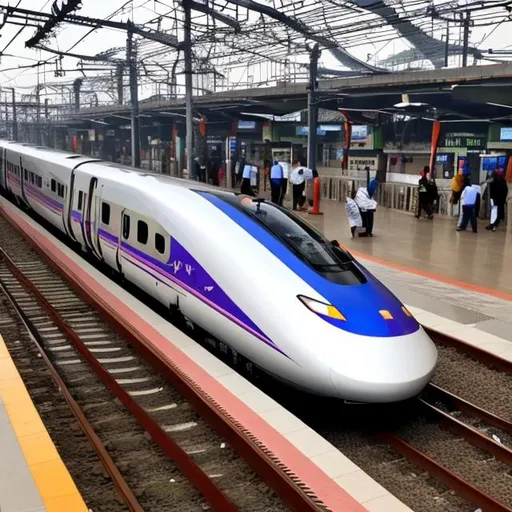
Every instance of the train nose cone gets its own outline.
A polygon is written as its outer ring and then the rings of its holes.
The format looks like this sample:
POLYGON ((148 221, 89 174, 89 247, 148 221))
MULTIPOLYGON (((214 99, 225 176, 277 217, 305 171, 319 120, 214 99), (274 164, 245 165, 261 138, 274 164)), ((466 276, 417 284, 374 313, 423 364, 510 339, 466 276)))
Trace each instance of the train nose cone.
POLYGON ((330 370, 330 378, 335 391, 335 396, 348 400, 367 402, 391 402, 405 400, 419 394, 431 379, 437 362, 437 351, 433 343, 421 329, 412 335, 387 339, 361 339, 359 343, 352 345, 349 356, 331 359, 330 370))
POLYGON ((335 392, 335 396, 345 400, 368 403, 379 403, 396 402, 408 399, 418 395, 425 387, 431 378, 431 374, 424 375, 412 380, 390 382, 374 380, 362 380, 348 377, 339 373, 335 370, 331 369, 330 374, 331 381, 335 392))

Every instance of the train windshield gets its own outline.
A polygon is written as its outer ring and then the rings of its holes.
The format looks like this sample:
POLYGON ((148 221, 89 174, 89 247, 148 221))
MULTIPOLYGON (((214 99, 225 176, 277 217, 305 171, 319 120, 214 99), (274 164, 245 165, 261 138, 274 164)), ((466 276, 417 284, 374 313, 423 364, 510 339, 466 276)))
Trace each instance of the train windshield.
POLYGON ((223 198, 256 221, 282 242, 306 263, 325 278, 338 284, 352 285, 366 283, 366 278, 358 268, 349 254, 342 249, 334 245, 321 234, 295 215, 283 208, 271 203, 246 197, 232 196, 233 200, 228 199, 229 195, 223 198))

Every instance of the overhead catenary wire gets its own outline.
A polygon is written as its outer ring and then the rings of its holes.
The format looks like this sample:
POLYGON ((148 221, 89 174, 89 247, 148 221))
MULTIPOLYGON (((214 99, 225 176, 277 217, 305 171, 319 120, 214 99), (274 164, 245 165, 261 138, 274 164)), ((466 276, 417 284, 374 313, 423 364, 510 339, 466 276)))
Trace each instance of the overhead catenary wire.
MULTIPOLYGON (((214 23, 203 13, 192 12, 195 65, 214 73, 218 70, 227 77, 233 87, 244 86, 244 81, 249 79, 246 69, 274 64, 297 76, 304 72, 307 59, 305 49, 308 42, 308 37, 287 28, 265 16, 257 16, 239 7, 237 14, 242 26, 241 32, 236 36, 233 31, 219 23, 214 23), (209 64, 204 68, 206 57, 209 64)), ((353 51, 371 44, 388 44, 394 41, 402 41, 406 47, 413 47, 403 38, 414 35, 418 29, 430 34, 431 27, 435 33, 444 33, 445 25, 428 17, 426 11, 427 2, 423 0, 404 0, 400 3, 388 2, 396 11, 392 16, 379 16, 348 1, 328 0, 299 2, 293 1, 273 2, 266 0, 269 4, 309 25, 311 30, 332 39, 332 43, 353 51), (399 33, 396 28, 402 22, 410 22, 408 28, 399 33)), ((139 42, 139 59, 144 62, 145 70, 141 67, 139 74, 142 87, 167 80, 166 71, 177 63, 176 76, 182 77, 182 60, 175 50, 163 48, 157 43, 139 42)), ((177 4, 157 0, 152 7, 147 0, 126 2, 112 14, 112 18, 116 16, 116 12, 130 13, 133 6, 134 17, 147 12, 145 24, 167 23, 167 29, 179 35, 183 27, 177 4)), ((474 24, 498 22, 507 23, 504 19, 504 11, 495 7, 505 2, 486 2, 487 9, 473 16, 474 24)), ((467 2, 463 7, 452 1, 445 0, 437 3, 438 10, 443 16, 482 5, 477 2, 467 2)), ((426 43, 425 47, 431 57, 442 54, 445 43, 433 40, 426 43)), ((213 8, 235 15, 235 8, 228 2, 213 0, 208 3, 213 8)), ((283 71, 279 69, 262 77, 253 77, 253 83, 262 84, 272 79, 277 80, 283 71)), ((67 50, 69 52, 78 46, 97 29, 93 27, 67 50)), ((98 79, 106 82, 112 75, 108 72, 84 78, 88 80, 98 79)), ((35 68, 44 67, 55 61, 53 57, 35 64, 35 68)), ((82 65, 76 72, 97 73, 87 66, 82 65)), ((374 2, 366 7, 376 7, 379 2, 374 2)), ((28 76, 31 68, 22 71, 28 76)), ((122 53, 115 58, 124 58, 122 53)))

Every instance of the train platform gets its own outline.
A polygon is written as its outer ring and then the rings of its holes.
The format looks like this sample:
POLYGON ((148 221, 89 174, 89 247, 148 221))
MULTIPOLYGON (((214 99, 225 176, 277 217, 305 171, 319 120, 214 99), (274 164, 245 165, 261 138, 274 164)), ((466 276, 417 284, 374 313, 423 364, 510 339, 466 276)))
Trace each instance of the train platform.
MULTIPOLYGON (((410 509, 362 470, 342 453, 291 413, 127 292, 111 281, 62 244, 14 206, 0 198, 0 211, 16 225, 59 266, 122 317, 131 329, 141 333, 168 360, 177 365, 224 409, 239 422, 333 511, 406 512, 410 509)), ((472 282, 459 280, 457 275, 446 273, 440 264, 436 267, 426 266, 429 233, 445 230, 444 241, 447 245, 455 237, 477 240, 481 235, 489 241, 506 237, 505 233, 456 233, 447 221, 418 221, 403 214, 382 209, 377 214, 374 238, 351 240, 343 204, 322 203, 323 216, 303 215, 331 238, 336 238, 400 297, 422 323, 512 360, 512 338, 502 331, 511 320, 512 301, 506 290, 494 290, 472 282), (415 246, 405 239, 405 232, 414 237, 415 226, 425 239, 424 260, 414 254, 415 246), (404 246, 410 247, 409 254, 399 251, 401 238, 404 246)), ((485 255, 485 244, 478 249, 485 255)), ((469 273, 472 259, 469 255, 469 273)))
MULTIPOLYGON (((3 339, 0 335, 0 512, 87 512, 87 508, 67 469, 60 457, 31 399, 8 351, 3 339)), ((3 324, 0 320, 0 334, 3 324)))
POLYGON ((456 219, 440 218, 417 220, 413 215, 385 208, 378 208, 375 217, 373 238, 352 238, 343 202, 325 201, 320 205, 323 215, 317 216, 300 213, 329 239, 336 239, 345 247, 406 304, 422 324, 431 327, 497 354, 508 359, 512 359, 512 272, 507 268, 512 254, 511 234, 503 226, 495 232, 485 231, 485 221, 480 221, 478 233, 455 231, 456 219))
POLYGON ((308 488, 333 512, 411 512, 411 509, 373 479, 347 457, 302 421, 152 310, 90 265, 9 202, 0 197, 0 212, 15 225, 60 268, 123 320, 126 326, 150 342, 161 356, 177 367, 201 388, 228 414, 234 418, 278 460, 291 474, 308 488))

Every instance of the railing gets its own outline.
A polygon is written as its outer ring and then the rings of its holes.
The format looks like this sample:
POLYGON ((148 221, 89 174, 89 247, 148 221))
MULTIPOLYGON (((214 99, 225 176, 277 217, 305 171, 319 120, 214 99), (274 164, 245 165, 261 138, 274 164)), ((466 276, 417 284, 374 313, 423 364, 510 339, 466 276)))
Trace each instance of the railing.
MULTIPOLYGON (((379 205, 398 210, 409 212, 415 212, 417 208, 418 194, 417 186, 397 183, 381 183, 377 191, 376 199, 379 205)), ((351 192, 362 186, 366 186, 366 180, 347 177, 326 177, 320 177, 321 183, 321 198, 339 201, 344 201, 346 196, 350 196, 351 192)), ((450 189, 446 188, 439 188, 438 214, 441 215, 453 216, 458 214, 458 207, 455 212, 449 201, 451 193, 450 189)))

